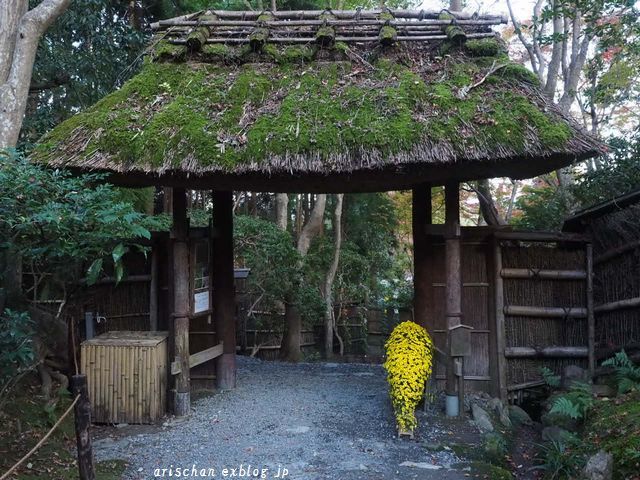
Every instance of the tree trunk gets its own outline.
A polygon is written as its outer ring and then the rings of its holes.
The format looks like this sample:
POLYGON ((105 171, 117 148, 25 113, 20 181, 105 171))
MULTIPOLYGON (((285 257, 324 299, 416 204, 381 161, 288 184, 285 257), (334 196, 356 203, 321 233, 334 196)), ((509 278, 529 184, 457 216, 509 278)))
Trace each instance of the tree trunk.
POLYGON ((281 230, 286 231, 288 223, 288 194, 284 193, 277 193, 276 196, 276 224, 281 230))
POLYGON ((489 182, 487 179, 476 181, 476 191, 480 206, 480 210, 487 225, 495 226, 504 225, 506 222, 500 215, 495 205, 495 202, 492 195, 489 182))
POLYGON ((69 5, 70 0, 44 0, 30 11, 26 11, 28 4, 28 0, 3 0, 0 4, 0 148, 16 147, 26 107, 34 62, 39 41, 43 34, 50 25, 69 5))
POLYGON ((325 316, 324 320, 325 330, 325 354, 326 358, 330 358, 333 354, 333 330, 338 328, 335 324, 335 317, 333 309, 333 298, 332 293, 335 277, 338 269, 342 242, 342 214, 344 193, 336 196, 336 204, 334 214, 334 230, 335 246, 333 259, 325 279, 324 289, 325 305, 325 316))
MULTIPOLYGON (((300 360, 301 356, 300 337, 302 320, 299 311, 296 307, 294 298, 289 297, 285 302, 285 330, 283 336, 280 353, 282 359, 295 362, 300 360)), ((322 228, 322 224, 326 203, 326 194, 319 194, 313 208, 309 215, 306 223, 302 229, 298 238, 297 245, 298 252, 302 258, 306 256, 310 247, 313 238, 319 234, 322 228)))

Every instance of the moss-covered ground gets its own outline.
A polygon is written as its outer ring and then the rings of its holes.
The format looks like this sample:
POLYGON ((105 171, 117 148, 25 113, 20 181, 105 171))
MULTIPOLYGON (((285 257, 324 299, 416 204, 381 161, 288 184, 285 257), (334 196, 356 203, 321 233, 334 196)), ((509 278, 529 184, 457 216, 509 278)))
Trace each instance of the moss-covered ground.
POLYGON ((409 150, 420 144, 443 144, 460 153, 482 156, 496 151, 520 154, 531 148, 561 149, 570 139, 571 131, 565 122, 542 109, 529 93, 537 79, 524 68, 510 62, 493 41, 467 43, 468 51, 429 59, 428 65, 420 65, 403 57, 376 53, 368 62, 338 44, 331 50, 332 62, 314 61, 321 52, 311 47, 276 47, 268 44, 261 53, 252 52, 246 47, 208 45, 189 62, 183 62, 186 53, 177 46, 161 43, 140 73, 116 92, 55 128, 44 140, 36 157, 53 155, 60 142, 81 142, 84 158, 98 152, 125 164, 135 163, 142 168, 175 167, 185 164, 202 168, 214 167, 230 171, 274 157, 287 158, 303 153, 326 159, 332 154, 369 149, 391 154, 409 150))
MULTIPOLYGON (((47 408, 47 404, 39 395, 38 389, 34 386, 24 385, 13 394, 0 413, 0 420, 2 424, 0 431, 0 475, 6 471, 25 454, 44 436, 70 404, 71 400, 68 396, 59 399, 54 410, 47 408)), ((74 423, 73 417, 71 413, 61 424, 55 432, 38 451, 23 464, 11 478, 15 480, 49 479, 62 480, 70 480, 79 478, 76 462, 74 423)), ((125 467, 124 463, 120 461, 97 462, 96 469, 96 480, 115 480, 120 478, 125 467)))
POLYGON ((584 443, 583 448, 589 453, 595 453, 598 449, 603 449, 614 456, 614 479, 619 480, 637 478, 640 473, 640 392, 636 391, 616 398, 598 400, 589 415, 584 427, 584 433, 581 437, 584 443))

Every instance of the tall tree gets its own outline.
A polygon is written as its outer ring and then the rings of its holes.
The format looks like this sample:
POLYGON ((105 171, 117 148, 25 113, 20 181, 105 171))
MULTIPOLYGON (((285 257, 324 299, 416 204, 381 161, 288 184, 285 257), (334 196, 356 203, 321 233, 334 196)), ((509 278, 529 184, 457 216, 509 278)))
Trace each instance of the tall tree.
MULTIPOLYGON (((286 360, 291 361, 299 361, 301 358, 301 344, 302 318, 295 302, 292 298, 285 300, 285 329, 281 346, 281 357, 286 360)), ((320 194, 316 196, 313 208, 297 239, 297 249, 300 256, 299 264, 299 268, 302 268, 302 263, 309 250, 312 240, 321 232, 326 204, 327 194, 320 194)))
POLYGON ((47 29, 69 5, 70 0, 44 0, 32 9, 28 11, 28 0, 3 0, 0 4, 0 148, 16 147, 26 108, 33 68, 39 41, 42 36, 47 29))
MULTIPOLYGON (((333 354, 333 339, 334 331, 337 335, 337 327, 334 313, 333 290, 334 281, 338 270, 342 245, 342 215, 344 194, 337 194, 333 220, 334 238, 334 249, 333 258, 326 274, 323 291, 325 304, 324 324, 325 330, 325 354, 326 358, 330 358, 333 354)), ((341 354, 343 351, 343 346, 341 341, 341 354)))

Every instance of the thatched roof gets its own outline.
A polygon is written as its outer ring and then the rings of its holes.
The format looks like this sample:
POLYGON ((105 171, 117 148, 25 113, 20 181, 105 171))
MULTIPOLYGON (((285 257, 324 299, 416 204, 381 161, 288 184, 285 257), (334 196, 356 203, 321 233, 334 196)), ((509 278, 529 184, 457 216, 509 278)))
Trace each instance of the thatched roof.
POLYGON ((118 90, 85 111, 65 121, 45 136, 32 158, 56 166, 112 172, 115 182, 136 185, 183 185, 187 187, 273 191, 367 191, 406 188, 424 181, 466 180, 499 176, 530 177, 600 153, 601 145, 564 116, 540 93, 536 78, 524 68, 511 62, 490 27, 502 18, 407 12, 301 12, 260 16, 254 12, 214 12, 162 22, 141 72, 118 90))

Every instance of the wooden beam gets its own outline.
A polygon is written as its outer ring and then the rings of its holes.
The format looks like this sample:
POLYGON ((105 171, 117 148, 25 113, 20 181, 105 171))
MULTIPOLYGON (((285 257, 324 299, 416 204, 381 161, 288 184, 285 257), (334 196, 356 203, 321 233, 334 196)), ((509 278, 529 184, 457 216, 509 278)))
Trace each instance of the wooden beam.
POLYGON ((505 357, 510 358, 584 358, 588 357, 588 347, 551 346, 549 347, 509 347, 505 348, 505 357))
POLYGON ((173 337, 175 362, 180 363, 180 372, 174 376, 173 407, 175 416, 184 416, 189 414, 190 410, 189 344, 189 258, 188 239, 189 221, 187 215, 187 194, 184 188, 173 188, 173 223, 171 233, 173 248, 173 304, 174 308, 173 317, 173 337))
POLYGON ((626 309, 635 308, 640 307, 640 297, 635 297, 633 298, 625 299, 611 302, 604 304, 599 305, 594 308, 595 313, 603 313, 626 309))
MULTIPOLYGON (((189 360, 189 368, 192 368, 213 359, 217 358, 223 354, 223 341, 217 345, 194 354, 190 355, 189 360)), ((181 373, 181 364, 178 362, 172 362, 171 367, 171 374, 174 375, 181 373)))
POLYGON ((212 195, 213 203, 212 222, 219 235, 213 242, 212 269, 213 309, 215 313, 215 325, 219 340, 223 342, 223 354, 218 358, 216 366, 216 377, 217 387, 221 389, 231 389, 236 387, 236 365, 235 300, 234 273, 233 234, 233 196, 231 191, 214 191, 212 195))
POLYGON ((503 268, 501 272, 501 276, 506 279, 539 279, 562 280, 583 280, 587 279, 587 272, 583 270, 553 270, 517 268, 503 268))
POLYGON ((433 293, 430 287, 431 277, 429 269, 430 242, 424 227, 432 222, 431 185, 425 184, 412 189, 412 224, 413 246, 414 275, 413 282, 414 289, 413 306, 413 320, 418 324, 424 327, 429 325, 429 320, 433 306, 433 293))
POLYGON ((495 233, 496 238, 503 240, 507 240, 531 242, 539 242, 552 243, 559 242, 588 243, 591 238, 587 235, 568 233, 544 232, 527 232, 519 231, 515 232, 499 231, 495 233))
POLYGON ((538 318, 587 318, 587 309, 580 307, 569 307, 565 308, 561 307, 546 307, 524 306, 517 306, 512 305, 504 307, 504 314, 508 316, 539 317, 538 318))

